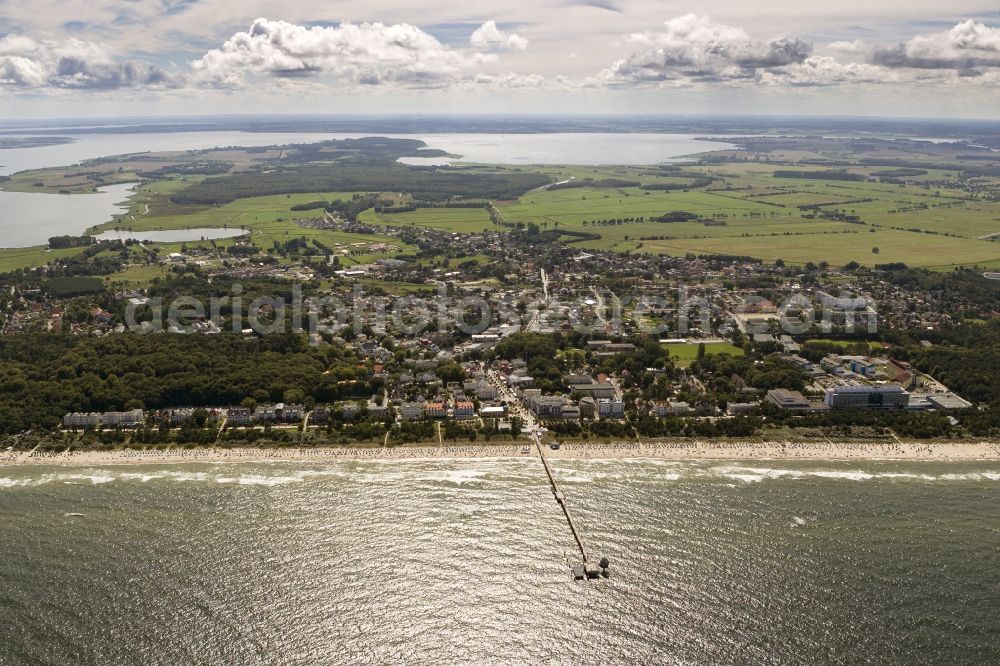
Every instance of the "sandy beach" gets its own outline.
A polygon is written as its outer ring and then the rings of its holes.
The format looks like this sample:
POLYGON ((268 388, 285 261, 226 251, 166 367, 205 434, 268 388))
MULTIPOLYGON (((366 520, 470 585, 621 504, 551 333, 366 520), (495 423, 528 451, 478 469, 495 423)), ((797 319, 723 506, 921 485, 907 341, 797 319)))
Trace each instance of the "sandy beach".
MULTIPOLYGON (((556 451, 545 447, 546 456, 553 459, 758 460, 904 460, 927 461, 1000 461, 1000 442, 959 443, 769 443, 729 441, 690 441, 678 442, 624 442, 577 444, 566 444, 556 451)), ((525 453, 523 444, 494 446, 478 445, 410 446, 391 448, 333 447, 273 448, 219 448, 151 450, 69 451, 61 453, 23 452, 5 452, 0 455, 0 466, 21 465, 88 466, 141 464, 216 463, 248 461, 348 461, 381 460, 517 458, 537 456, 533 446, 525 453)))

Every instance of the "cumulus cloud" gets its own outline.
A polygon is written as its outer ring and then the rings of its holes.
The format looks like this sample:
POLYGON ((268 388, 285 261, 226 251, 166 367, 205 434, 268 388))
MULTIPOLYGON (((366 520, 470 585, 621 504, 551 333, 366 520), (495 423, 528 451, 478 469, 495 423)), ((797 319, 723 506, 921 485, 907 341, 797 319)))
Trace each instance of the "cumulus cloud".
POLYGON ((854 40, 852 41, 836 41, 825 45, 821 50, 825 53, 835 56, 850 58, 867 58, 872 52, 872 47, 860 40, 854 40))
MULTIPOLYGON (((0 90, 81 89, 108 90, 127 88, 171 89, 186 85, 237 89, 265 79, 276 94, 327 93, 332 87, 349 91, 352 86, 379 85, 483 91, 573 89, 582 87, 693 86, 785 86, 792 87, 893 84, 963 84, 986 89, 1000 85, 1000 29, 967 20, 943 32, 917 35, 894 46, 864 41, 843 41, 814 45, 794 35, 749 35, 745 30, 694 13, 669 19, 657 29, 620 36, 627 54, 591 78, 558 76, 559 66, 578 68, 575 42, 544 63, 543 75, 500 68, 502 52, 527 49, 529 40, 488 20, 468 35, 469 27, 459 27, 465 44, 439 39, 412 24, 354 23, 314 25, 259 18, 246 29, 197 51, 204 54, 182 69, 172 65, 169 73, 151 64, 129 59, 102 43, 108 36, 88 23, 92 41, 52 38, 53 30, 39 32, 46 40, 13 33, 0 37, 0 90)), ((193 0, 158 0, 163 16, 193 20, 204 4, 193 0)), ((569 4, 598 6, 599 2, 577 0, 569 4)), ((156 52, 155 39, 142 46, 156 52)), ((73 35, 85 34, 74 26, 73 35)), ((569 27, 564 34, 577 36, 569 27)))
POLYGON ((989 27, 981 23, 970 20, 960 23, 944 32, 916 36, 910 40, 888 49, 875 50, 872 61, 877 64, 892 68, 949 69, 969 71, 985 68, 1000 67, 1000 29, 989 27))
POLYGON ((306 26, 260 18, 255 20, 248 31, 236 33, 219 48, 211 50, 192 63, 197 80, 207 84, 224 87, 239 87, 245 84, 247 75, 268 75, 280 77, 296 77, 330 73, 341 82, 374 85, 388 82, 429 87, 445 85, 458 79, 468 67, 495 60, 495 56, 477 53, 469 54, 448 48, 431 35, 410 24, 346 23, 335 26, 306 26))
POLYGON ((764 42, 753 40, 743 29, 715 22, 707 17, 690 14, 666 21, 663 31, 638 33, 629 37, 633 52, 584 82, 589 86, 623 87, 640 85, 687 86, 703 83, 723 83, 733 85, 780 85, 797 87, 857 84, 894 84, 953 83, 974 76, 982 85, 996 85, 991 68, 1000 68, 1000 30, 968 20, 945 32, 919 36, 889 49, 879 49, 860 41, 828 43, 815 52, 812 45, 796 37, 779 36, 764 42))
POLYGON ((479 88, 484 89, 508 90, 513 89, 534 89, 541 90, 566 89, 572 87, 573 83, 565 77, 560 76, 554 77, 546 77, 539 74, 522 74, 511 72, 497 74, 479 73, 470 82, 479 88))
POLYGON ((764 42, 755 41, 741 28, 718 23, 705 16, 689 14, 665 21, 663 31, 632 34, 629 41, 636 48, 630 55, 614 64, 602 73, 602 77, 610 81, 631 82, 649 82, 679 80, 711 81, 754 78, 758 70, 780 67, 802 62, 811 55, 813 46, 798 38, 779 36, 764 42))
POLYGON ((761 72, 758 81, 763 84, 798 86, 827 86, 843 84, 883 83, 898 82, 901 77, 878 66, 864 63, 843 63, 830 56, 811 56, 802 62, 773 70, 761 72))
POLYGON ((475 47, 484 49, 491 48, 496 48, 512 50, 525 50, 529 44, 528 40, 512 32, 500 30, 497 26, 495 21, 491 20, 482 24, 470 37, 470 44, 475 47))
POLYGON ((175 79, 157 67, 131 60, 119 60, 111 50, 102 45, 75 39, 63 41, 37 41, 21 35, 8 35, 0 39, 0 85, 19 88, 34 88, 47 87, 79 89, 111 90, 126 87, 168 87, 177 84, 175 79))

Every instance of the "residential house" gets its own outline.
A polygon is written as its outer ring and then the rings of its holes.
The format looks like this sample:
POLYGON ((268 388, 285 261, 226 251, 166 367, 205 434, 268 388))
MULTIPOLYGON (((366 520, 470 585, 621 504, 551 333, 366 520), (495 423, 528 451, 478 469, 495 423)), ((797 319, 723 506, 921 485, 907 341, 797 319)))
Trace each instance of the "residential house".
POLYGON ((368 402, 367 409, 370 415, 375 418, 381 420, 387 416, 388 408, 384 405, 377 402, 368 402))
POLYGON ((400 412, 400 418, 405 421, 417 420, 423 417, 423 404, 418 402, 405 402, 401 405, 400 412))
POLYGON ((239 407, 232 407, 227 410, 227 425, 236 426, 244 426, 249 425, 252 421, 253 413, 249 408, 239 407))
POLYGON ((445 418, 447 415, 447 408, 444 402, 437 401, 433 402, 429 402, 424 404, 424 413, 427 417, 436 419, 445 418))
POLYGON ((465 400, 460 400, 455 402, 453 410, 453 418, 460 420, 472 419, 475 415, 475 411, 473 402, 465 400))
POLYGON ((274 405, 262 405, 257 407, 254 413, 254 421, 262 423, 278 422, 281 423, 292 423, 302 421, 304 414, 304 407, 300 405, 287 405, 283 403, 278 403, 274 405))

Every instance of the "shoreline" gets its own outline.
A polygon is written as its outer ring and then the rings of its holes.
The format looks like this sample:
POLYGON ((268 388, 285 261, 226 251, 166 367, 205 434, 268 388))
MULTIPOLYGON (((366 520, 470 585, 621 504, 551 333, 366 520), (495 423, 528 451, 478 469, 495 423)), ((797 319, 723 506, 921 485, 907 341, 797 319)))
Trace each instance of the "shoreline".
MULTIPOLYGON (((564 444, 559 450, 545 449, 546 457, 555 460, 654 460, 663 461, 742 460, 892 461, 955 462, 1000 461, 1000 442, 940 444, 929 443, 800 443, 716 442, 695 440, 682 442, 564 444)), ((0 455, 0 467, 43 466, 77 467, 117 465, 253 462, 333 462, 415 460, 536 459, 538 454, 531 445, 527 454, 522 451, 526 445, 456 445, 438 446, 405 446, 393 448, 333 447, 267 448, 256 447, 149 450, 119 449, 108 451, 70 451, 59 453, 25 452, 5 452, 0 455)))

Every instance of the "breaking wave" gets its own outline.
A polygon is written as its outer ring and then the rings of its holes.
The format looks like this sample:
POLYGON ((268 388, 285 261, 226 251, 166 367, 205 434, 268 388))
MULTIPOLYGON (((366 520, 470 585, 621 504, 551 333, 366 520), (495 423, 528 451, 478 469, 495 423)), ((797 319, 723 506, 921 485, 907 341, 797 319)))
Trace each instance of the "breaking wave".
MULTIPOLYGON (((189 483, 206 482, 227 485, 272 487, 330 478, 353 483, 391 484, 437 484, 458 487, 487 483, 540 482, 545 479, 541 468, 495 461, 471 460, 464 467, 452 461, 428 463, 398 462, 393 466, 352 463, 295 469, 297 463, 258 465, 235 470, 232 464, 221 465, 207 471, 182 471, 151 467, 126 471, 102 469, 45 473, 40 475, 0 477, 0 490, 58 484, 79 484, 100 485, 116 483, 189 483)), ((813 468, 775 468, 746 465, 651 464, 644 467, 607 461, 601 464, 590 461, 573 461, 553 468, 557 478, 567 484, 586 484, 598 482, 666 482, 720 479, 747 484, 781 480, 814 480, 864 482, 1000 482, 1000 470, 975 470, 956 472, 904 470, 813 468)))

